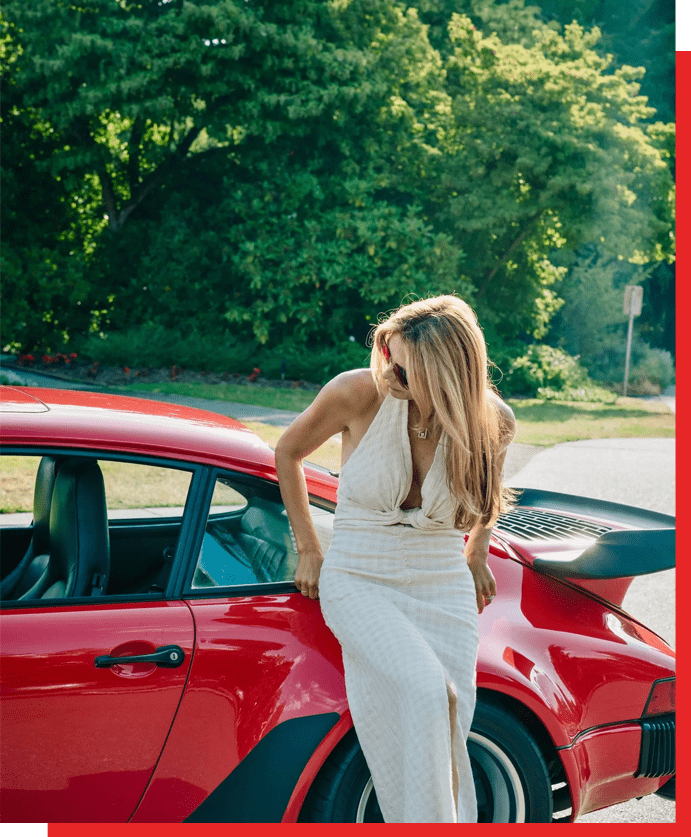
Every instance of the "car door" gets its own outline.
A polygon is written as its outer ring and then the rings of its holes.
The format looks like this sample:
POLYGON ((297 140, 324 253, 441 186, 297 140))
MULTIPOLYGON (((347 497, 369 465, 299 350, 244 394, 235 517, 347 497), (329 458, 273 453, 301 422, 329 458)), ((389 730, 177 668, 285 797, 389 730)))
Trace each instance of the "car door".
MULTIPOLYGON (((347 710, 340 646, 323 621, 318 601, 301 596, 292 582, 297 559, 288 519, 276 484, 229 471, 217 471, 207 489, 205 525, 200 531, 181 590, 195 618, 195 652, 189 682, 164 751, 133 822, 280 822, 299 778, 314 751, 347 710)), ((325 551, 332 535, 333 513, 326 503, 311 505, 313 519, 325 551)))
MULTIPOLYGON (((5 822, 127 822, 141 798, 163 748, 184 689, 194 649, 194 624, 188 605, 165 595, 171 570, 182 559, 192 522, 183 512, 195 470, 181 470, 159 462, 127 462, 98 460, 105 479, 112 568, 108 587, 102 595, 65 599, 6 600, 0 620, 2 720, 0 764, 1 812, 5 822)), ((15 533, 9 544, 28 540, 16 536, 22 526, 21 513, 1 521, 15 533)), ((35 470, 37 457, 25 457, 18 470, 35 470)))

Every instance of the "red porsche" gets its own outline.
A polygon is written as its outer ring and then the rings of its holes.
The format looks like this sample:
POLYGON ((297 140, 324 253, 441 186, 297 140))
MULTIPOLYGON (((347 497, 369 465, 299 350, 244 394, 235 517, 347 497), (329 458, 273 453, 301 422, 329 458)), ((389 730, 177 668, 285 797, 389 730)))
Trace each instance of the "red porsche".
MULTIPOLYGON (((319 603, 299 595, 292 584, 296 555, 276 480, 272 450, 247 429, 217 414, 139 399, 84 392, 2 387, 2 551, 0 812, 5 822, 382 822, 370 776, 353 729, 346 698, 339 645, 322 620, 319 603)), ((500 519, 489 556, 499 594, 480 617, 481 637, 477 676, 478 704, 469 741, 481 822, 569 822, 588 812, 651 793, 674 797, 675 659, 670 645, 622 609, 623 595, 634 576, 666 569, 674 565, 674 519, 658 513, 566 495, 525 490, 516 509, 500 519)), ((330 537, 338 479, 313 467, 307 470, 314 520, 326 546, 330 537)))

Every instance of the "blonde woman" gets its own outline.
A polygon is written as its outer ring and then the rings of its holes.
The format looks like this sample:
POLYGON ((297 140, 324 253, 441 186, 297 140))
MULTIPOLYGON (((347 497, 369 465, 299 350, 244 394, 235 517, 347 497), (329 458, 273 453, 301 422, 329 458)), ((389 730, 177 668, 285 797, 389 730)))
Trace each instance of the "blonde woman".
POLYGON ((342 645, 348 699, 356 732, 371 773, 384 821, 392 823, 477 822, 475 791, 466 744, 475 706, 475 671, 478 641, 478 614, 496 595, 496 583, 487 563, 491 527, 507 504, 500 477, 505 451, 514 434, 514 414, 491 389, 484 338, 471 307, 455 296, 441 296, 404 305, 375 329, 370 368, 346 372, 333 379, 281 437, 275 451, 281 491, 296 540, 299 559, 294 581, 303 595, 320 599, 324 619, 342 645), (311 518, 301 460, 336 433, 342 433, 342 465, 332 544, 323 556, 311 518))

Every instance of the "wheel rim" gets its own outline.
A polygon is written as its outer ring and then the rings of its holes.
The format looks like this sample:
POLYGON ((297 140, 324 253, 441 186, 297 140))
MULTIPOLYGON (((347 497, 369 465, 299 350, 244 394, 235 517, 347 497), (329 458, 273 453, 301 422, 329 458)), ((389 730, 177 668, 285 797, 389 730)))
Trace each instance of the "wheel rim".
POLYGON ((468 740, 468 750, 472 766, 478 805, 478 822, 501 823, 526 823, 526 797, 522 781, 513 763, 504 750, 493 741, 484 735, 471 731, 468 740))
POLYGON ((360 797, 356 813, 355 822, 360 823, 383 823, 383 819, 374 790, 372 777, 369 777, 360 797))
MULTIPOLYGON (((478 823, 526 823, 526 799, 524 787, 519 774, 505 751, 489 738, 471 730, 468 740, 468 748, 475 784, 475 789, 478 805, 478 823)), ((357 808, 355 822, 362 823, 384 822, 374 790, 372 778, 369 777, 362 791, 357 808)))

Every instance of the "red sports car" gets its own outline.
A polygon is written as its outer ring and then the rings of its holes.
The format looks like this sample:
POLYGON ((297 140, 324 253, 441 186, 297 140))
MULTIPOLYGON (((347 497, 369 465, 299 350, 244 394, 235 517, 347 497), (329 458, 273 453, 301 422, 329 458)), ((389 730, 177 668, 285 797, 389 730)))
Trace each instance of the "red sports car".
MULTIPOLYGON (((296 558, 288 520, 279 495, 271 449, 241 425, 215 414, 145 400, 92 393, 2 387, 3 491, 1 593, 2 666, 1 817, 9 822, 382 822, 375 794, 348 712, 339 644, 322 621, 319 602, 299 595, 291 582, 296 558)), ((674 796, 675 661, 669 644, 620 608, 632 577, 674 566, 674 519, 661 514, 572 496, 525 490, 517 508, 500 520, 491 548, 491 566, 497 580, 498 598, 482 615, 477 709, 469 742, 482 822, 563 822, 600 808, 652 793, 674 796)), ((307 470, 315 524, 328 544, 338 480, 326 472, 307 470)))

